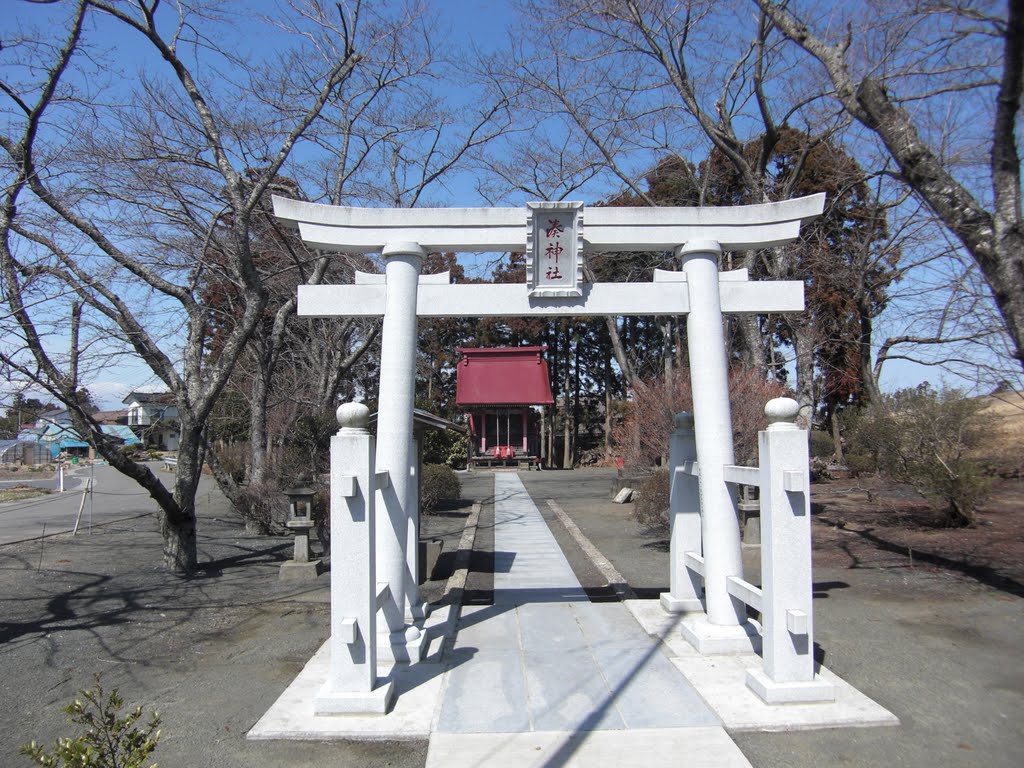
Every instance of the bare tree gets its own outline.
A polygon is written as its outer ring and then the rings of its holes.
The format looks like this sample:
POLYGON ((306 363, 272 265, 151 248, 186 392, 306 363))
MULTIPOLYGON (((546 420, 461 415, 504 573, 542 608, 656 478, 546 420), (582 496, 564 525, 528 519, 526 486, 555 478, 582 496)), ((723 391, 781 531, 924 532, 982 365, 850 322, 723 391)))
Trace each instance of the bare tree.
MULTIPOLYGON (((759 203, 786 198, 800 192, 807 159, 829 153, 820 151, 846 123, 839 113, 822 107, 821 95, 768 37, 770 25, 764 17, 749 20, 736 3, 691 2, 674 4, 637 0, 615 3, 574 0, 555 2, 536 0, 525 4, 525 16, 536 20, 532 32, 541 41, 530 50, 515 49, 508 77, 521 83, 528 109, 546 122, 560 115, 566 134, 575 137, 592 167, 603 163, 606 177, 626 188, 616 196, 636 205, 682 205, 759 203), (655 192, 649 180, 668 166, 681 177, 675 187, 687 187, 686 200, 655 192), (787 163, 777 162, 780 152, 786 152, 787 163)), ((784 323, 796 353, 797 389, 806 414, 813 408, 816 346, 813 327, 806 317, 786 316, 775 321, 784 323)), ((774 351, 768 324, 754 315, 745 315, 732 320, 737 354, 745 365, 767 373, 774 351)), ((779 247, 768 253, 727 254, 724 260, 729 267, 745 267, 753 274, 779 279, 802 278, 797 250, 779 247)), ((663 336, 667 350, 676 347, 672 323, 664 323, 663 336)))
POLYGON ((1013 355, 1024 367, 1024 224, 1022 220, 1020 160, 1016 136, 1024 72, 1024 6, 1017 0, 1008 0, 1006 16, 999 13, 996 2, 951 2, 879 3, 872 13, 859 9, 851 18, 833 18, 829 29, 823 20, 817 33, 785 3, 756 0, 778 29, 824 68, 832 88, 831 95, 844 110, 877 136, 898 167, 901 179, 923 199, 974 260, 986 280, 1014 345, 1013 355), (960 118, 969 126, 984 126, 984 130, 957 129, 960 118))
MULTIPOLYGON (((223 4, 166 6, 142 0, 80 0, 68 19, 48 18, 49 28, 71 30, 56 43, 45 33, 27 34, 4 45, 11 75, 0 84, 7 127, 0 140, 5 155, 3 200, 0 204, 0 273, 5 303, 2 363, 19 376, 39 383, 69 407, 76 426, 118 470, 138 480, 161 506, 165 565, 184 573, 197 566, 195 495, 207 448, 206 423, 231 373, 267 309, 268 291, 253 253, 253 224, 261 199, 283 172, 299 173, 289 166, 297 146, 325 168, 337 165, 316 150, 326 142, 375 142, 354 130, 355 123, 327 119, 361 101, 357 95, 385 91, 423 61, 405 53, 402 42, 417 30, 414 16, 375 12, 358 2, 326 7, 317 2, 295 4, 273 43, 251 58, 242 57, 239 40, 247 34, 267 34, 269 27, 245 13, 232 14, 223 4), (146 466, 132 462, 104 437, 82 404, 83 382, 101 366, 128 356, 144 362, 177 399, 181 431, 177 477, 172 494, 146 466), (211 353, 212 328, 218 320, 200 294, 212 271, 237 289, 232 323, 211 353), (91 36, 100 30, 131 37, 142 45, 132 74, 118 72, 91 36), (82 306, 81 328, 93 333, 68 340, 65 317, 72 299, 82 306), (104 71, 124 76, 103 81, 104 71)), ((305 274, 316 276, 317 266, 309 263, 305 274)), ((358 170, 346 169, 349 184, 358 170)))

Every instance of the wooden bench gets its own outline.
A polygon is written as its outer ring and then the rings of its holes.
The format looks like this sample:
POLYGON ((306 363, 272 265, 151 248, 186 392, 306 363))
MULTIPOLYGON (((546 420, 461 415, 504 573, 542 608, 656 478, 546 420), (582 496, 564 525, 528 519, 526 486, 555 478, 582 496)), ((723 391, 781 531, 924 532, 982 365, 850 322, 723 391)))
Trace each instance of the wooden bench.
POLYGON ((165 457, 162 459, 163 463, 163 470, 171 472, 175 472, 177 467, 178 461, 177 457, 165 457))

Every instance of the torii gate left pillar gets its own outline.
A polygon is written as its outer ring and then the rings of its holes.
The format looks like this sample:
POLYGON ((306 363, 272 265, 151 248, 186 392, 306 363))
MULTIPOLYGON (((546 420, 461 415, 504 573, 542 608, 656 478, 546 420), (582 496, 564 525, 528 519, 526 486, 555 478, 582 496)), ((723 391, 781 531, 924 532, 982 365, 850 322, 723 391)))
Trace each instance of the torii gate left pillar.
POLYGON ((390 636, 377 644, 380 652, 399 661, 412 661, 421 659, 424 638, 415 626, 406 626, 406 608, 411 622, 424 618, 424 610, 418 599, 415 571, 410 573, 408 553, 410 530, 415 531, 417 510, 410 509, 413 413, 415 397, 415 364, 417 341, 417 290, 420 272, 425 251, 415 242, 390 242, 382 249, 387 287, 383 320, 377 432, 376 467, 389 472, 390 484, 378 490, 378 508, 387 512, 378 515, 376 527, 378 580, 388 584, 391 593, 383 608, 385 621, 380 628, 390 636))

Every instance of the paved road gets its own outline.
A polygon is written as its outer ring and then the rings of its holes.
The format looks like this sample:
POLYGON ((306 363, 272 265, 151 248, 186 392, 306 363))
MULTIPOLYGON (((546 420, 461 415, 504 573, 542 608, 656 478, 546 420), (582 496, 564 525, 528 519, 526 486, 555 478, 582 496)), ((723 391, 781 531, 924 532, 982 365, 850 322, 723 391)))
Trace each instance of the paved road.
MULTIPOLYGON (((56 493, 56 480, 42 480, 31 483, 55 490, 49 495, 31 499, 0 504, 0 545, 38 538, 44 533, 48 536, 73 530, 87 482, 93 479, 93 493, 85 499, 79 533, 88 532, 91 525, 157 512, 157 506, 151 497, 135 482, 108 466, 100 465, 93 467, 80 465, 72 467, 66 476, 64 493, 56 493)), ((150 468, 167 486, 173 482, 173 475, 160 471, 161 462, 150 462, 150 468)), ((201 485, 201 494, 210 492, 205 485, 201 485)))

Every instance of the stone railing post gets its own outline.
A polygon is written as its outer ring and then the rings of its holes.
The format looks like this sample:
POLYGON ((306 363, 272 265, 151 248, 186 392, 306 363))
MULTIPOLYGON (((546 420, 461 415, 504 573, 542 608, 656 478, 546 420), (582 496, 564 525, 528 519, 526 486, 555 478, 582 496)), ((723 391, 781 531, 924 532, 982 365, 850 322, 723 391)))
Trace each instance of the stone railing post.
POLYGON ((354 713, 386 713, 394 694, 393 683, 377 679, 376 624, 379 591, 376 579, 375 522, 375 503, 377 480, 375 468, 375 440, 367 429, 369 412, 364 404, 348 403, 338 407, 337 416, 341 429, 331 440, 330 472, 331 476, 330 508, 331 522, 331 614, 330 659, 328 678, 313 702, 316 715, 354 713))
POLYGON ((673 613, 703 611, 701 599, 703 579, 697 572, 687 567, 686 553, 702 554, 699 482, 695 472, 697 458, 693 416, 685 411, 675 415, 676 427, 670 438, 669 457, 670 504, 669 511, 671 529, 670 560, 670 592, 660 594, 660 603, 665 610, 673 613))
POLYGON ((768 429, 759 433, 759 454, 762 542, 762 603, 763 667, 747 671, 747 685, 769 704, 834 700, 834 685, 815 674, 813 627, 809 451, 807 431, 797 428, 795 422, 799 409, 798 402, 788 397, 770 400, 764 409, 769 421, 768 429))

